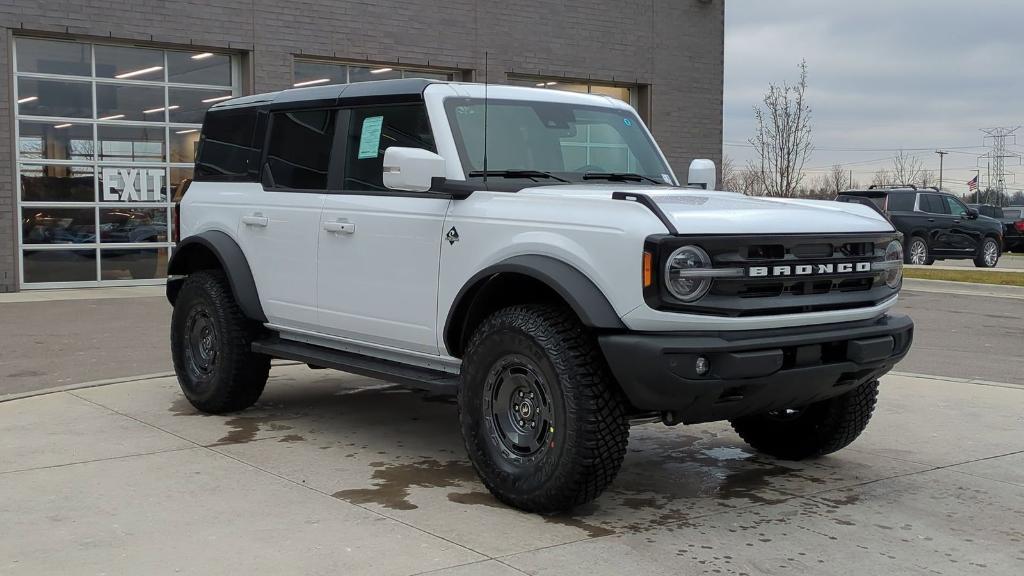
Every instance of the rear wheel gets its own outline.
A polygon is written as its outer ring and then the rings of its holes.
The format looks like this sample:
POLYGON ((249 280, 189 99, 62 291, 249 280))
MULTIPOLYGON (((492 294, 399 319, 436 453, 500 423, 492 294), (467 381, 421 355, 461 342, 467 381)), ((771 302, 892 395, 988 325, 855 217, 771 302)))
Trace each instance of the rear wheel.
POLYGON ((501 310, 488 317, 473 334, 464 359, 459 398, 460 423, 468 454, 483 482, 497 499, 523 510, 546 513, 566 510, 596 498, 615 478, 624 457, 629 431, 623 401, 592 335, 584 328, 572 313, 559 307, 520 305, 501 310))
POLYGON ((877 400, 878 382, 872 380, 840 396, 811 404, 805 407, 781 410, 731 420, 733 428, 743 440, 756 450, 781 459, 798 460, 822 456, 839 450, 850 444, 863 432, 871 418, 877 400))
POLYGON ((992 238, 985 238, 982 245, 980 252, 974 261, 976 267, 985 268, 991 268, 997 265, 1000 255, 1000 250, 998 242, 992 238))
POLYGON ((925 239, 919 236, 913 236, 910 241, 909 247, 905 252, 905 263, 919 265, 931 265, 934 261, 925 239))
POLYGON ((262 332, 258 324, 245 317, 235 302, 225 275, 218 271, 199 271, 186 278, 174 306, 171 324, 171 342, 173 363, 182 391, 192 405, 203 412, 220 413, 242 410, 256 402, 262 393, 269 375, 270 357, 252 352, 251 343, 262 332))

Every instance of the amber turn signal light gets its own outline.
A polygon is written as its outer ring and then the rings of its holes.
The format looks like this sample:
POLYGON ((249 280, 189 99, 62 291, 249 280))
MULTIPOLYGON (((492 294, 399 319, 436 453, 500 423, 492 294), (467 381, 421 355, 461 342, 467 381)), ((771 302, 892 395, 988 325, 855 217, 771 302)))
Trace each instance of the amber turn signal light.
POLYGON ((646 288, 652 286, 652 256, 651 252, 644 251, 643 256, 642 264, 643 276, 643 287, 646 288))

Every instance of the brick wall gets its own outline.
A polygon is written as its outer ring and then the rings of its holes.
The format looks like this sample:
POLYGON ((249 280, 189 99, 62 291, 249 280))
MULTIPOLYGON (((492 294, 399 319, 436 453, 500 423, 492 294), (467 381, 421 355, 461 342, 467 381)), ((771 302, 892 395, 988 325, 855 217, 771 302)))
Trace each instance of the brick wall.
POLYGON ((230 49, 246 53, 249 73, 246 88, 258 93, 291 86, 292 57, 298 54, 380 62, 438 66, 470 70, 482 81, 485 50, 489 52, 490 81, 499 82, 512 73, 650 84, 652 128, 679 177, 684 177, 691 158, 706 157, 721 161, 724 0, 290 0, 195 0, 0 0, 0 197, 0 292, 16 289, 16 221, 14 202, 10 44, 18 29, 91 39, 230 49))

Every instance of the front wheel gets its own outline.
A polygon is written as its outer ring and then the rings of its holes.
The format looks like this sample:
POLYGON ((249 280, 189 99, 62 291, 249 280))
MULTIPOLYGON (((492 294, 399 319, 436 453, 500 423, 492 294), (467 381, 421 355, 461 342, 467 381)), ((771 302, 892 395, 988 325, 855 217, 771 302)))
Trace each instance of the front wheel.
POLYGON ((865 429, 870 419, 877 401, 878 381, 873 381, 861 385, 843 395, 811 404, 802 408, 787 409, 734 419, 731 423, 734 429, 744 441, 756 450, 781 459, 796 460, 818 457, 838 451, 853 442, 865 429))
POLYGON ((174 306, 171 323, 171 345, 174 368, 184 395, 195 408, 206 413, 221 413, 242 410, 257 402, 269 377, 270 357, 252 352, 250 343, 260 334, 258 325, 244 316, 234 300, 228 281, 220 271, 199 271, 186 278, 174 306))
POLYGON ((551 306, 516 305, 499 311, 487 318, 473 334, 464 359, 458 403, 462 433, 470 459, 486 487, 501 501, 526 511, 547 513, 563 511, 594 499, 614 480, 624 458, 629 429, 623 401, 594 338, 569 310, 551 306))
POLYGON ((994 238, 985 238, 980 252, 974 261, 976 267, 985 268, 991 268, 997 265, 1000 255, 1000 249, 998 244, 994 238))

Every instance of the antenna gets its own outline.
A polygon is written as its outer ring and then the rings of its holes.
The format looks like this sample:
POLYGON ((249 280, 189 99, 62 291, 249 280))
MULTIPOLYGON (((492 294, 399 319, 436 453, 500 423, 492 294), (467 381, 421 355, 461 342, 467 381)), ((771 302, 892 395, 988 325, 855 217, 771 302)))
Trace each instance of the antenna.
POLYGON ((489 55, 488 51, 485 51, 485 63, 484 92, 484 116, 483 129, 484 133, 483 152, 483 181, 486 188, 488 169, 487 143, 488 139, 488 102, 489 66, 488 68, 489 55))

